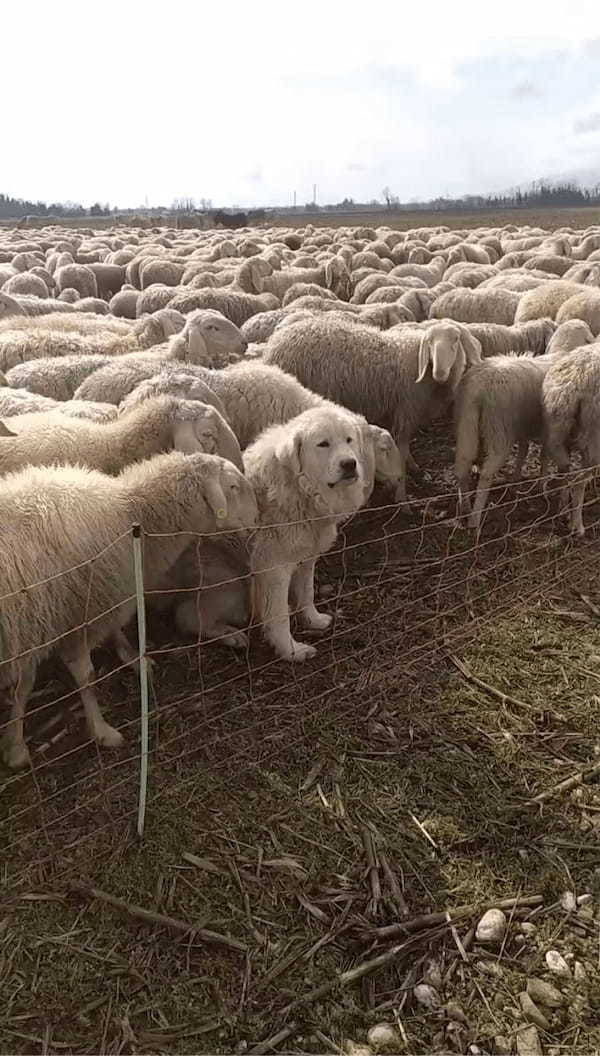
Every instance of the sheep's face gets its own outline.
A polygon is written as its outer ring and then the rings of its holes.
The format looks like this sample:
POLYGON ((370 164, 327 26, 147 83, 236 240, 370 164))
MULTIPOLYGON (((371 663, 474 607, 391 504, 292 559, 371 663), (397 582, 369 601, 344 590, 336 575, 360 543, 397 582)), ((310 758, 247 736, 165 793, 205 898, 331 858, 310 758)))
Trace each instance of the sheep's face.
POLYGON ((214 511, 218 527, 224 530, 230 530, 237 531, 256 527, 258 520, 258 511, 255 493, 251 485, 241 472, 229 461, 218 458, 219 468, 218 480, 214 483, 218 489, 219 501, 223 499, 223 504, 218 506, 214 511))
POLYGON ((390 433, 386 430, 377 426, 369 425, 368 427, 374 447, 375 457, 375 477, 377 481, 396 483, 403 478, 403 461, 399 450, 390 433))
POLYGON ((203 402, 186 400, 180 404, 181 410, 177 415, 174 425, 174 448, 188 454, 199 452, 219 455, 241 469, 243 465, 241 451, 237 439, 228 424, 217 409, 203 402))
POLYGON ((243 356, 247 346, 247 341, 235 324, 216 311, 205 310, 189 319, 183 332, 187 347, 187 358, 190 362, 202 364, 213 367, 220 367, 243 356))

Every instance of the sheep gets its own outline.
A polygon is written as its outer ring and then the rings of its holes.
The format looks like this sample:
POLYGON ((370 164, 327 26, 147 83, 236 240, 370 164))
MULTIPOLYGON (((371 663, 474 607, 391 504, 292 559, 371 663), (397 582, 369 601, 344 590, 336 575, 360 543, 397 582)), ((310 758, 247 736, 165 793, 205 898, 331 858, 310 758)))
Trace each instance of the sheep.
POLYGON ((569 281, 558 279, 541 285, 523 294, 517 309, 514 321, 518 323, 545 317, 555 319, 558 311, 562 304, 570 298, 587 289, 579 284, 569 281))
MULTIPOLYGON (((57 299, 53 300, 31 296, 20 295, 15 299, 21 310, 17 314, 33 317, 53 313, 73 313, 75 310, 72 303, 67 303, 57 299)), ((79 299, 79 294, 76 294, 74 300, 79 299)), ((15 314, 13 310, 5 314, 15 314)), ((0 293, 0 299, 4 294, 0 293)))
POLYGON ((418 278, 424 281, 427 287, 433 287, 443 278, 446 267, 446 263, 442 257, 434 257, 432 261, 427 264, 405 263, 400 264, 394 267, 391 274, 396 277, 400 278, 405 276, 418 278))
POLYGON ((556 319, 559 324, 564 321, 578 319, 587 323, 593 335, 597 337, 600 333, 600 291, 591 287, 585 287, 582 291, 571 297, 563 303, 556 313, 556 319))
POLYGON ((3 292, 10 296, 19 295, 31 295, 43 298, 47 298, 49 294, 48 286, 42 278, 29 272, 20 272, 7 280, 2 287, 3 292))
POLYGON ((67 264, 57 268, 54 276, 58 290, 62 293, 67 288, 76 290, 80 298, 87 297, 98 297, 98 287, 96 277, 93 271, 86 264, 67 264))
POLYGON ((137 316, 137 305, 140 294, 136 289, 122 289, 111 298, 108 305, 110 313, 115 316, 134 320, 137 316))
POLYGON ((51 357, 38 360, 30 360, 12 367, 7 374, 7 384, 15 388, 23 388, 32 393, 51 398, 57 401, 71 399, 79 385, 91 374, 112 361, 111 355, 95 354, 74 354, 61 357, 51 357))
POLYGON ((92 262, 87 265, 89 269, 95 276, 97 286, 98 296, 108 302, 113 296, 119 292, 125 281, 125 268, 116 264, 112 264, 104 262, 92 262))
POLYGON ((4 389, 0 388, 0 418, 10 418, 18 416, 22 427, 28 426, 30 417, 33 424, 40 421, 35 415, 53 412, 71 417, 81 418, 96 422, 107 422, 113 420, 117 417, 117 409, 111 404, 90 401, 72 400, 62 401, 31 393, 25 389, 8 387, 4 389))
MULTIPOLYGON (((189 400, 197 400, 215 407, 228 423, 229 417, 222 401, 215 391, 213 391, 203 379, 189 372, 188 366, 182 365, 181 369, 172 371, 164 370, 140 382, 120 403, 118 407, 119 416, 127 412, 132 408, 147 399, 164 394, 175 396, 189 400)), ((114 406, 110 404, 101 406, 114 406)), ((208 377, 210 372, 205 372, 208 377)))
POLYGON ((585 285, 600 286, 600 263, 593 261, 587 261, 584 263, 578 263, 572 266, 564 275, 565 279, 585 285))
POLYGON ((108 315, 109 311, 108 304, 100 298, 92 297, 86 297, 72 302, 76 311, 90 313, 103 316, 108 315))
POLYGON ((529 290, 536 289, 543 283, 547 283, 549 278, 547 274, 539 274, 527 273, 519 270, 513 271, 507 270, 502 271, 490 278, 483 281, 478 288, 482 290, 501 289, 509 290, 520 293, 523 293, 529 290))
POLYGON ((515 315, 520 299, 520 294, 502 289, 488 290, 461 288, 446 293, 436 299, 430 309, 430 318, 445 318, 467 323, 485 322, 511 325, 515 320, 515 315))
POLYGON ((132 466, 115 479, 81 466, 29 468, 6 478, 0 493, 0 519, 14 559, 1 565, 3 659, 0 663, 0 686, 13 705, 4 741, 4 759, 13 770, 28 765, 29 757, 23 735, 24 714, 40 662, 53 651, 59 655, 79 689, 91 737, 103 747, 120 747, 123 737, 103 719, 93 686, 96 678, 89 652, 112 635, 123 663, 129 663, 136 657, 122 630, 135 612, 135 583, 129 535, 132 524, 141 523, 144 533, 146 590, 163 589, 168 572, 189 542, 189 533, 242 532, 254 526, 257 516, 256 501, 251 486, 231 463, 214 455, 172 452, 132 466))
POLYGON ((317 268, 291 268, 275 272, 266 261, 260 258, 252 258, 243 264, 237 275, 237 284, 240 288, 259 295, 267 293, 274 295, 281 301, 287 291, 297 283, 312 283, 330 290, 340 299, 348 300, 350 292, 350 274, 342 258, 333 257, 317 268))
POLYGON ((504 355, 514 352, 523 352, 528 351, 538 355, 544 353, 548 342, 554 333, 556 324, 550 319, 540 319, 525 323, 508 326, 492 323, 475 323, 469 324, 469 331, 480 342, 483 357, 504 355))
POLYGON ((231 546, 224 548, 209 539, 202 542, 201 550, 195 545, 188 546, 170 571, 169 579, 171 590, 180 588, 181 593, 169 596, 169 602, 175 606, 175 623, 180 633, 198 640, 219 640, 219 644, 238 649, 247 648, 248 640, 244 630, 250 622, 250 578, 249 565, 240 559, 241 555, 231 546))
POLYGON ((554 361, 554 356, 533 356, 525 354, 520 356, 505 355, 490 357, 467 372, 456 389, 454 411, 456 438, 455 473, 458 482, 459 514, 469 516, 469 525, 479 531, 483 512, 493 480, 509 457, 514 444, 519 444, 513 480, 520 478, 530 441, 540 438, 542 433, 542 384, 546 372, 554 361), (472 465, 477 462, 482 448, 485 453, 481 467, 472 511, 470 500, 472 465))
MULTIPOLYGON (((579 319, 571 319, 560 323, 548 343, 546 350, 546 354, 555 354, 567 352, 584 345, 594 343, 595 339, 587 323, 579 319)), ((525 326, 529 324, 521 324, 525 326)))
MULTIPOLYGON (((583 469, 590 469, 600 464, 600 345, 592 344, 583 346, 554 359, 544 379, 542 393, 544 432, 544 456, 555 461, 561 474, 568 473, 570 466, 570 447, 579 449, 583 469)), ((584 536, 583 505, 589 474, 580 474, 571 486, 571 529, 579 536, 584 536)), ((561 505, 567 509, 569 488, 565 485, 561 490, 561 505)))
POLYGON ((4 319, 0 319, 0 334, 6 330, 20 330, 32 334, 42 330, 51 330, 58 333, 99 334, 104 335, 108 333, 124 336, 132 333, 132 324, 123 320, 109 317, 99 318, 92 314, 83 312, 69 311, 68 313, 42 314, 30 317, 25 314, 4 319))
POLYGON ((259 312, 271 310, 280 306, 279 299, 270 293, 254 294, 222 288, 214 289, 192 290, 176 294, 170 302, 168 306, 185 314, 197 309, 212 309, 220 312, 229 320, 239 327, 248 319, 259 312))
POLYGON ((164 308, 150 315, 139 317, 134 325, 134 330, 141 348, 147 348, 161 343, 171 336, 178 333, 184 328, 186 320, 182 313, 169 308, 164 308))
POLYGON ((0 322, 15 317, 25 316, 26 314, 24 309, 16 299, 0 291, 0 322))
POLYGON ((448 322, 437 323, 424 330, 404 328, 381 333, 356 323, 329 324, 325 316, 321 319, 298 323, 275 332, 266 347, 263 360, 295 375, 306 387, 364 416, 369 421, 389 430, 398 446, 402 461, 402 479, 397 491, 400 501, 405 501, 405 466, 416 467, 409 450, 409 443, 418 427, 445 410, 451 401, 453 393, 467 367, 481 360, 481 346, 469 333, 448 322))
POLYGON ((209 372, 206 368, 200 365, 162 358, 150 354, 144 358, 140 356, 122 357, 97 371, 84 380, 74 393, 74 398, 99 402, 107 402, 117 405, 143 381, 167 374, 172 375, 184 371, 187 375, 197 377, 204 381, 209 372))
POLYGON ((169 306, 178 291, 183 292, 182 288, 172 287, 160 284, 153 284, 140 293, 138 295, 136 303, 136 314, 138 318, 146 314, 152 314, 169 306))
MULTIPOLYGON (((204 450, 202 439, 208 417, 213 429, 216 410, 196 401, 187 401, 164 395, 145 401, 115 421, 102 424, 82 419, 71 419, 51 412, 23 420, 23 416, 11 418, 9 427, 3 426, 0 447, 0 475, 5 475, 29 465, 80 463, 112 475, 117 474, 128 464, 171 449, 190 451, 204 450)), ((239 466, 241 462, 239 447, 233 433, 223 420, 222 440, 225 448, 221 453, 239 466)))
POLYGON ((61 303, 63 302, 70 305, 74 305, 81 297, 79 291, 74 288, 69 287, 58 293, 57 303, 61 303))
POLYGON ((7 371, 17 364, 46 358, 78 355, 83 356, 90 354, 116 356, 129 352, 140 351, 135 335, 131 332, 123 336, 110 333, 80 334, 74 331, 68 333, 52 330, 40 329, 30 333, 25 330, 0 330, 0 369, 7 371))
POLYGON ((305 282, 297 282, 290 286, 287 290, 282 299, 282 307, 285 307, 299 298, 303 296, 317 296, 323 299, 336 302, 338 299, 332 291, 324 288, 315 283, 305 282))

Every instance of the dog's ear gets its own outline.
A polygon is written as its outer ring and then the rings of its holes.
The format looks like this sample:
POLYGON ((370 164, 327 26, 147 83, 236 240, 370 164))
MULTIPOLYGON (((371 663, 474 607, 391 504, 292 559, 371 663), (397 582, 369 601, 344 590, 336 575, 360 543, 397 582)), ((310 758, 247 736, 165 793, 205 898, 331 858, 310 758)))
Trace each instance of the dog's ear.
POLYGON ((276 456, 279 462, 291 469, 295 473, 299 474, 301 471, 301 461, 302 439, 301 432, 298 430, 285 436, 276 448, 276 456))

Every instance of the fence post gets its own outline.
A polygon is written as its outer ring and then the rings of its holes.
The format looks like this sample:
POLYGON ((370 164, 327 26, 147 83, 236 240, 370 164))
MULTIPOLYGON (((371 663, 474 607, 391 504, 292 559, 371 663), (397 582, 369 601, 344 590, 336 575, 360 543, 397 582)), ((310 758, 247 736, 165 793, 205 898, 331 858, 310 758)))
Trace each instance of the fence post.
POLYGON ((137 829, 138 837, 142 837, 144 830, 147 794, 148 769, 149 727, 148 659, 146 652, 147 648, 142 545, 142 532, 140 524, 134 524, 132 530, 132 535, 137 613, 141 714, 141 750, 137 829))

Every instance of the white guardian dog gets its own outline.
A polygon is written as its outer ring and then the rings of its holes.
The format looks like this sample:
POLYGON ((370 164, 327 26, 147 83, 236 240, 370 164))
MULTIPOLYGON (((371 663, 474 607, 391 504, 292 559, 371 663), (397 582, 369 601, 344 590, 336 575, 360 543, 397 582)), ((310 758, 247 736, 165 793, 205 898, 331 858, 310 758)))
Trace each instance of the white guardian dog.
POLYGON ((302 661, 315 655, 316 649, 311 645, 295 641, 290 630, 290 603, 301 624, 312 631, 326 631, 333 618, 316 610, 314 603, 314 569, 318 557, 330 549, 336 538, 338 525, 361 507, 372 490, 375 461, 373 435, 366 423, 351 412, 330 406, 309 409, 286 423, 268 428, 244 453, 245 476, 255 490, 259 513, 259 525, 251 541, 253 621, 262 623, 264 636, 279 656, 289 661, 302 661))

